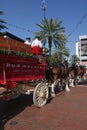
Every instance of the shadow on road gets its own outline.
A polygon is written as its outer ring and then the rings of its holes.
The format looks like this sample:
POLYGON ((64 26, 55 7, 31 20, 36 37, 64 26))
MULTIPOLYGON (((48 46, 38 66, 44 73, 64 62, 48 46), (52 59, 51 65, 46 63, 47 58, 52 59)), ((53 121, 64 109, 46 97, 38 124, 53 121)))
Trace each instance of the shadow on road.
MULTIPOLYGON (((4 126, 7 121, 15 116, 24 110, 27 106, 31 106, 33 103, 33 97, 32 96, 34 95, 31 94, 29 95, 20 95, 20 97, 14 100, 8 101, 4 101, 0 100, 0 130, 4 130, 4 126)), ((15 120, 14 124, 11 125, 13 125, 18 122, 16 121, 15 120)))
MULTIPOLYGON (((16 100, 6 101, 0 100, 0 130, 4 130, 5 125, 7 122, 9 120, 17 115, 23 111, 24 111, 24 110, 27 106, 31 107, 33 104, 33 94, 28 95, 24 94, 23 96, 23 94, 18 97, 20 98, 14 99, 16 100)), ((59 96, 65 92, 66 91, 61 91, 61 92, 57 90, 58 93, 56 93, 56 96, 59 96)), ((9 124, 13 126, 18 123, 18 121, 16 120, 12 122, 9 124)), ((86 86, 87 86, 87 80, 85 81, 78 84, 80 84, 86 86)), ((48 100, 47 104, 51 103, 51 102, 53 98, 50 96, 48 100)))
POLYGON ((85 80, 77 84, 80 85, 85 85, 83 86, 87 87, 87 80, 85 80))

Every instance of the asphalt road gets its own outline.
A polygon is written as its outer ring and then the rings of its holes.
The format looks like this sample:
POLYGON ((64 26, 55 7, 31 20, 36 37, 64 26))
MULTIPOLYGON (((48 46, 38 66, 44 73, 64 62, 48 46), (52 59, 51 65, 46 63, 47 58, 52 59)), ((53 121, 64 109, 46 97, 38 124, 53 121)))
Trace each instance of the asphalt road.
POLYGON ((47 104, 41 108, 37 108, 33 103, 32 99, 32 95, 21 95, 18 99, 11 101, 8 102, 0 100, 0 130, 87 130, 87 90, 87 81, 86 81, 77 86, 73 88, 72 87, 70 92, 62 92, 57 94, 55 98, 51 99, 49 99, 47 104))

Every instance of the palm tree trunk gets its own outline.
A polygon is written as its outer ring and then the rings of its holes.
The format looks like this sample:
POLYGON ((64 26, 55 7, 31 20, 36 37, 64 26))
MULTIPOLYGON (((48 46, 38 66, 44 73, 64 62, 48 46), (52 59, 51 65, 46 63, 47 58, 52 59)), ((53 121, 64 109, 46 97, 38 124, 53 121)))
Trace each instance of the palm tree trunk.
POLYGON ((49 55, 51 58, 51 53, 52 41, 52 36, 49 36, 48 38, 49 50, 49 55))
POLYGON ((51 47, 49 47, 49 55, 51 58, 51 47))

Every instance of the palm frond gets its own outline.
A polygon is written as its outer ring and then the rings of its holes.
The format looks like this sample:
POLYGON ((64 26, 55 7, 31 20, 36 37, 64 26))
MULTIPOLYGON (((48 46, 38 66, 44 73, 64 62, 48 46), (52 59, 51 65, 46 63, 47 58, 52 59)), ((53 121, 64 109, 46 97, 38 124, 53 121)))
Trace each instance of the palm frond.
MULTIPOLYGON (((66 44, 67 38, 65 34, 65 29, 62 25, 62 21, 59 21, 57 18, 53 20, 53 19, 51 18, 47 19, 41 20, 43 21, 39 24, 36 25, 41 29, 41 30, 35 33, 38 34, 41 36, 42 41, 45 41, 44 44, 45 42, 48 43, 49 49, 51 51, 52 44, 54 44, 55 47, 59 46, 64 45, 66 44)), ((51 52, 50 53, 51 55, 51 52)))

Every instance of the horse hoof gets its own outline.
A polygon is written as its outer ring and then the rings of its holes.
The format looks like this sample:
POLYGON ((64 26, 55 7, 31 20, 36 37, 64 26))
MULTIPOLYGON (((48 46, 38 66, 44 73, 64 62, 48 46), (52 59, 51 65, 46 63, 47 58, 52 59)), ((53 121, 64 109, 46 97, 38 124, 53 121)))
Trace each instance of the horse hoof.
POLYGON ((73 88, 76 86, 73 86, 75 85, 71 86, 73 88))
POLYGON ((69 92, 71 90, 69 89, 65 89, 66 92, 69 92))
POLYGON ((55 98, 53 97, 55 97, 55 93, 51 93, 51 97, 55 98))

